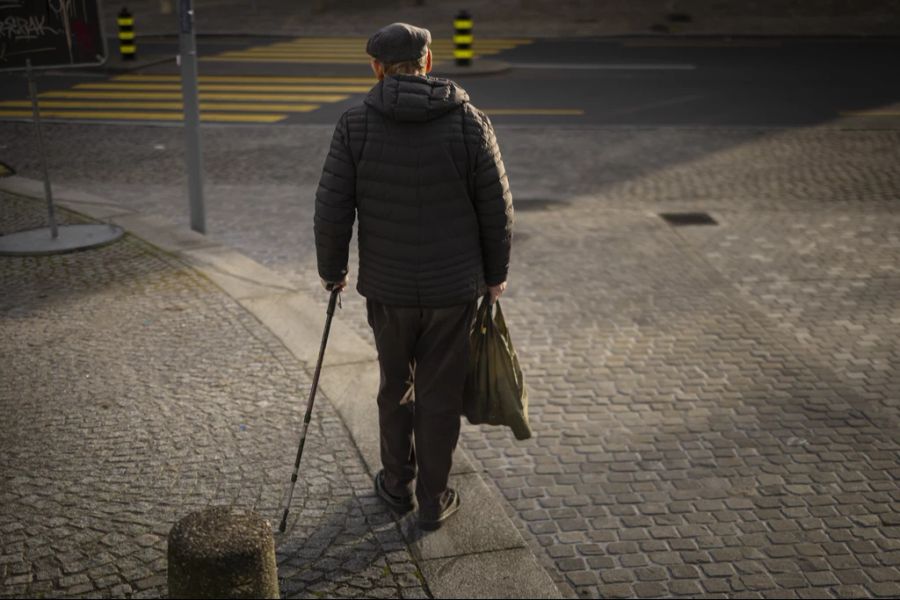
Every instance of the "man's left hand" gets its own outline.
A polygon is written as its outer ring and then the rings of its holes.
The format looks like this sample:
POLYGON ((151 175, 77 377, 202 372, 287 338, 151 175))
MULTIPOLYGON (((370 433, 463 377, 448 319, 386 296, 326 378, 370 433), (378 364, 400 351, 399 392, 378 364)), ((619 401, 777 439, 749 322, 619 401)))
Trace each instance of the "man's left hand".
POLYGON ((488 286, 488 290, 490 297, 490 304, 494 304, 500 297, 503 294, 507 287, 507 282, 506 281, 494 286, 488 286))

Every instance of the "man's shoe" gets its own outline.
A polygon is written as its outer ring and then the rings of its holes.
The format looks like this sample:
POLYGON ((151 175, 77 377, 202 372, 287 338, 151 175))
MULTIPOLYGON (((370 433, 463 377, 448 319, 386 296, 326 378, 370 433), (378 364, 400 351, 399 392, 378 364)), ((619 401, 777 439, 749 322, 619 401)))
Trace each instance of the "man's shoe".
POLYGON ((419 512, 419 526, 424 530, 435 530, 441 527, 443 522, 458 511, 460 507, 460 496, 454 489, 448 488, 443 500, 436 508, 425 508, 420 505, 419 512))
POLYGON ((397 496, 390 493, 384 488, 384 470, 382 469, 376 475, 374 479, 374 484, 376 495, 380 497, 391 509, 401 514, 409 512, 413 509, 413 496, 409 494, 402 496, 397 496))

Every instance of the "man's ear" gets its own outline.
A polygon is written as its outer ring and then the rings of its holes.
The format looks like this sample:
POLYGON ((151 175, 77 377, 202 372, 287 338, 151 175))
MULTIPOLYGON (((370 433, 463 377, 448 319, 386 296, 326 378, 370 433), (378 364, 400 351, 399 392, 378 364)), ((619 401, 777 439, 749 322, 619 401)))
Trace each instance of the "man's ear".
POLYGON ((426 74, 431 72, 432 68, 432 52, 430 48, 428 48, 427 53, 427 61, 425 71, 426 74))
POLYGON ((371 59, 370 64, 374 74, 379 81, 382 81, 384 78, 384 70, 383 66, 380 62, 375 59, 371 59))

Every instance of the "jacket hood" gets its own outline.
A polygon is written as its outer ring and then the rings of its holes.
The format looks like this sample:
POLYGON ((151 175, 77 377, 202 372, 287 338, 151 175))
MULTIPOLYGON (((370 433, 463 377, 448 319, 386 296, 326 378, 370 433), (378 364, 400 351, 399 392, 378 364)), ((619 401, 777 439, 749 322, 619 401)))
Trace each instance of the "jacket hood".
POLYGON ((366 105, 396 121, 419 122, 429 121, 439 117, 469 101, 469 95, 454 82, 446 79, 400 74, 387 77, 373 87, 365 100, 366 105))

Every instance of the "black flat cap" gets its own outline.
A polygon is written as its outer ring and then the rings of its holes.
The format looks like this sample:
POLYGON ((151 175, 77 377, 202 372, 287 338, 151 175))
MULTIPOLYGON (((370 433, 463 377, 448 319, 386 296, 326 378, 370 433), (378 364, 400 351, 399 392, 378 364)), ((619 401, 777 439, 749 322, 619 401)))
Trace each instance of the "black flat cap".
POLYGON ((427 48, 433 39, 429 30, 404 23, 394 23, 379 30, 370 37, 367 43, 366 50, 368 54, 384 64, 390 64, 415 60, 419 59, 427 53, 427 48))

